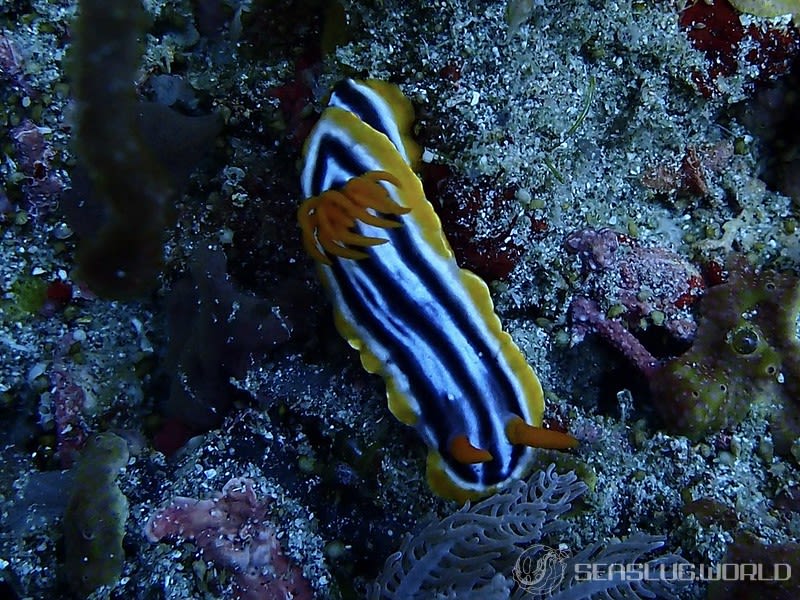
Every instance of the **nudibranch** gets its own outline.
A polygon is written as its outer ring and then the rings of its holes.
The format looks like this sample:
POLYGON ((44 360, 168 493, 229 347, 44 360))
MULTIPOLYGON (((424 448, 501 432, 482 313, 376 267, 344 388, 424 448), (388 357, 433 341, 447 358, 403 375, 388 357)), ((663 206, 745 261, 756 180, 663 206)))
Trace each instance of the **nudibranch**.
POLYGON ((320 277, 333 303, 336 328, 359 353, 364 369, 384 377, 390 411, 402 422, 415 427, 428 446, 427 476, 430 486, 438 495, 462 501, 487 495, 513 479, 524 476, 533 464, 534 447, 566 449, 578 445, 574 437, 542 427, 543 393, 536 375, 495 314, 487 285, 472 272, 459 268, 435 213, 412 166, 419 160, 420 150, 410 136, 414 107, 396 86, 384 82, 345 80, 334 88, 327 108, 305 142, 301 184, 305 199, 297 213, 307 251, 317 261, 320 277))

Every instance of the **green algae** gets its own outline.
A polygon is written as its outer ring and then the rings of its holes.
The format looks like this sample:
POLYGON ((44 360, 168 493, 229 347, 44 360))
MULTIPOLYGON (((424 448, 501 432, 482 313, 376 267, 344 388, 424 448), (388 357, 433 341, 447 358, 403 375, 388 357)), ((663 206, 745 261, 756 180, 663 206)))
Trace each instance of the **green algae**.
POLYGON ((94 436, 88 443, 75 467, 75 482, 64 516, 65 557, 66 574, 71 587, 79 594, 87 595, 102 585, 112 586, 120 579, 124 559, 124 552, 122 546, 125 524, 128 514, 128 500, 120 490, 116 481, 119 470, 128 463, 129 453, 126 441, 113 433, 106 432, 94 436))
POLYGON ((800 13, 800 1, 796 0, 730 0, 731 5, 741 12, 747 13, 757 16, 771 18, 789 14, 796 16, 800 13))
POLYGON ((739 424, 753 405, 764 405, 772 416, 771 422, 776 451, 785 455, 800 432, 800 405, 797 400, 800 389, 800 345, 796 339, 795 324, 800 308, 800 282, 794 274, 754 270, 742 257, 731 261, 729 282, 710 288, 700 303, 700 318, 696 338, 692 348, 657 371, 650 382, 656 405, 669 429, 696 440, 711 432, 739 424))
POLYGON ((9 287, 10 296, 0 301, 0 321, 17 321, 35 315, 44 306, 47 292, 47 282, 35 276, 22 276, 9 287))

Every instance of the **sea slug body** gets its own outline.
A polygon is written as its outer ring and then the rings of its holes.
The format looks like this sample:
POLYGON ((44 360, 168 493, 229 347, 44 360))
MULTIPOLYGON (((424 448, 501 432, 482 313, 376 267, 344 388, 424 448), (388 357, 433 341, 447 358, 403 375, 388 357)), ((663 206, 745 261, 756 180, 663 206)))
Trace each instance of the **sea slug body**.
POLYGON ((402 422, 415 427, 428 446, 428 482, 437 494, 462 501, 487 495, 530 470, 535 454, 531 447, 570 448, 578 442, 567 434, 542 428, 543 394, 537 377, 496 316, 486 283, 469 271, 459 268, 433 209, 413 168, 421 152, 409 135, 414 108, 397 87, 386 82, 345 80, 334 88, 328 106, 305 143, 301 185, 306 200, 297 212, 307 251, 317 260, 320 276, 333 303, 337 330, 359 352, 364 369, 384 377, 390 411, 402 422))

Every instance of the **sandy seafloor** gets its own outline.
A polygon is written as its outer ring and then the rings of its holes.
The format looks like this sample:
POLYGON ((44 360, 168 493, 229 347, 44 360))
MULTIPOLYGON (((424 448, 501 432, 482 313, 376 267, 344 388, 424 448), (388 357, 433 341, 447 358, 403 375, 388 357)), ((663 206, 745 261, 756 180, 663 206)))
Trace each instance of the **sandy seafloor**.
MULTIPOLYGON (((165 237, 166 266, 152 295, 128 302, 98 298, 73 278, 79 240, 55 193, 36 196, 12 132, 28 119, 45 138, 44 169, 65 188, 74 167, 75 108, 65 65, 75 2, 0 2, 3 62, 0 275, 0 452, 0 578, 6 598, 70 598, 75 579, 64 541, 64 509, 70 496, 98 494, 102 477, 80 487, 56 454, 56 378, 65 373, 86 399, 81 422, 87 433, 114 431, 129 441, 130 459, 116 481, 129 502, 122 572, 92 598, 258 598, 236 590, 235 577, 204 557, 191 541, 148 542, 141 531, 149 516, 176 496, 209 499, 233 477, 250 477, 259 498, 272 497, 267 513, 283 553, 298 565, 319 598, 361 597, 406 534, 459 508, 432 495, 425 482, 425 444, 389 414, 381 381, 362 372, 356 354, 337 336, 311 263, 302 252, 293 216, 298 197, 299 142, 303 122, 321 110, 329 87, 347 75, 395 82, 414 104, 425 162, 445 165, 481 198, 482 186, 513 190, 503 205, 477 202, 475 238, 504 229, 519 252, 512 271, 490 285, 497 312, 543 383, 548 423, 564 425, 582 443, 571 454, 541 454, 541 468, 554 461, 562 474, 573 468, 590 488, 545 539, 529 539, 572 552, 642 533, 662 537, 664 546, 649 556, 674 553, 695 564, 717 564, 736 539, 798 553, 798 454, 773 452, 768 417, 775 397, 757 404, 741 423, 693 440, 671 433, 652 408, 645 382, 619 353, 595 337, 570 345, 569 303, 582 289, 580 264, 563 246, 570 231, 611 227, 642 248, 661 248, 682 264, 722 264, 734 250, 755 265, 798 270, 797 200, 760 179, 771 150, 738 116, 763 110, 747 104, 765 68, 745 61, 747 48, 736 49, 737 73, 710 79, 711 94, 702 94, 696 79, 708 77, 709 63, 678 24, 679 2, 621 1, 513 3, 521 22, 510 25, 505 1, 341 2, 343 12, 330 11, 327 2, 145 1, 150 18, 137 88, 144 98, 165 102, 164 80, 181 90, 175 106, 193 114, 219 113, 226 122, 178 200, 165 237), (166 307, 196 248, 206 246, 225 251, 235 288, 270 302, 294 293, 309 322, 294 322, 290 340, 248 360, 228 387, 211 387, 204 394, 230 393, 226 418, 167 458, 152 440, 166 426, 162 408, 175 381, 194 385, 168 352, 170 336, 166 307), (691 148, 707 160, 712 148, 729 148, 722 164, 704 168, 705 191, 681 188, 679 164, 691 148), (20 298, 38 282, 64 281, 73 291, 71 299, 29 311, 20 298), (658 167, 677 174, 659 190, 642 182, 658 167), (273 90, 299 94, 300 105, 287 110, 273 90), (311 51, 325 31, 322 54, 311 51)), ((447 558, 442 545, 421 560, 438 579, 412 597, 503 598, 513 589, 513 555, 447 558), (475 568, 474 582, 453 574, 475 568)), ((224 360, 218 337, 191 339, 195 355, 224 360)), ((789 20, 741 17, 764 30, 789 27, 789 20)), ((707 597, 704 584, 683 589, 682 597, 707 597)), ((783 597, 770 587, 758 591, 762 598, 783 597)), ((431 546, 447 542, 442 533, 431 535, 431 546)), ((565 590, 563 598, 589 597, 565 590)))

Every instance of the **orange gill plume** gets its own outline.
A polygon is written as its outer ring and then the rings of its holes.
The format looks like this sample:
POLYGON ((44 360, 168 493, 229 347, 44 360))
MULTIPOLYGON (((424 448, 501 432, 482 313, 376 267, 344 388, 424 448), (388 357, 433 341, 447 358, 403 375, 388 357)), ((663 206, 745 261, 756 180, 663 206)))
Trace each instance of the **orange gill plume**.
POLYGON ((386 243, 387 239, 365 236, 353 231, 357 221, 380 228, 394 228, 402 226, 398 221, 381 217, 377 214, 399 216, 408 213, 411 209, 398 205, 379 182, 384 181, 400 188, 400 181, 388 172, 372 171, 361 176, 350 179, 341 190, 327 190, 321 194, 305 200, 298 209, 298 220, 303 233, 304 247, 311 256, 322 263, 331 265, 330 259, 320 250, 320 246, 328 253, 342 258, 357 259, 367 258, 367 254, 352 247, 369 247, 386 243))

